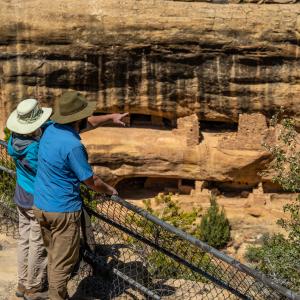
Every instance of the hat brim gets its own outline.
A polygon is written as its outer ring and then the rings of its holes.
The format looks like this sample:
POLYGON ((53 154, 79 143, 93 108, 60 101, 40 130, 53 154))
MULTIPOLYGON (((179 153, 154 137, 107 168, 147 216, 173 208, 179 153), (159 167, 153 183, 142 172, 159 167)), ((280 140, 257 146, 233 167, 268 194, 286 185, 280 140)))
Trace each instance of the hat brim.
POLYGON ((18 115, 17 110, 14 110, 10 115, 7 121, 6 126, 10 131, 20 134, 29 134, 33 132, 42 126, 50 117, 52 113, 52 108, 45 108, 43 107, 41 108, 43 112, 38 120, 37 120, 32 123, 21 123, 19 119, 18 120, 18 115))
POLYGON ((96 102, 88 102, 86 107, 82 110, 78 112, 71 115, 65 116, 60 114, 60 113, 58 105, 56 105, 54 114, 52 115, 51 120, 59 124, 65 124, 77 121, 83 119, 84 119, 92 115, 95 110, 96 106, 96 102))

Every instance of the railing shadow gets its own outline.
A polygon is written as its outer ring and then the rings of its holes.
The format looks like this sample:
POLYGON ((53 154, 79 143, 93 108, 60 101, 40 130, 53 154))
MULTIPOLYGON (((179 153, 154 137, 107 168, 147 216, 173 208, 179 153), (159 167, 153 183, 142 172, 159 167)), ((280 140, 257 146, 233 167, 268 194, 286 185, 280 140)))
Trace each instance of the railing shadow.
POLYGON ((142 295, 145 299, 153 293, 154 299, 166 296, 170 296, 175 293, 175 288, 163 283, 163 279, 157 282, 149 272, 147 267, 143 261, 143 257, 137 254, 133 258, 132 253, 137 253, 129 243, 119 243, 107 244, 108 239, 104 240, 106 244, 102 244, 97 233, 103 229, 100 223, 95 222, 91 228, 90 216, 85 209, 83 211, 81 241, 80 261, 75 279, 77 288, 72 297, 73 300, 78 299, 102 299, 100 300, 113 299, 128 294, 133 299, 135 298, 140 299, 142 295), (125 261, 126 258, 132 261, 125 261))

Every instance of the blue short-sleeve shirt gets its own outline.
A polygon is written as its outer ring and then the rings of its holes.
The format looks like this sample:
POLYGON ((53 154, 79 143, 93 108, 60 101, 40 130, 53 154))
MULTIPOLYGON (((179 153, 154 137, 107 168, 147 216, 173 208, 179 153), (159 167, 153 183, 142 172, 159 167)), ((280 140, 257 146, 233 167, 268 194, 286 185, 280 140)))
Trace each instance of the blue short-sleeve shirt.
POLYGON ((46 129, 40 142, 38 157, 38 164, 37 173, 35 181, 34 194, 34 205, 40 209, 49 212, 70 212, 79 211, 82 205, 82 201, 80 197, 80 182, 92 177, 93 173, 88 161, 87 153, 81 142, 78 133, 71 127, 67 125, 53 124, 46 129))

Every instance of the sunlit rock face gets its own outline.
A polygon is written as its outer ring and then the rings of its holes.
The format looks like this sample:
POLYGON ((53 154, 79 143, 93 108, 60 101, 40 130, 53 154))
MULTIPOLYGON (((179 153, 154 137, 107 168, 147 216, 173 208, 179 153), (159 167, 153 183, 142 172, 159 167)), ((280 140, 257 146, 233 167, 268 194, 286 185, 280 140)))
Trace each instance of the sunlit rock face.
POLYGON ((300 5, 262 5, 258 7, 252 4, 216 4, 158 0, 126 1, 115 0, 103 1, 85 0, 52 1, 28 0, 24 1, 2 1, 0 24, 0 86, 1 90, 0 99, 1 123, 2 128, 7 116, 20 100, 29 97, 38 97, 45 105, 52 105, 55 98, 65 90, 72 89, 80 91, 87 95, 88 99, 97 101, 97 111, 102 112, 126 111, 166 117, 171 120, 195 113, 203 120, 237 121, 239 113, 262 112, 269 117, 279 106, 284 106, 290 114, 298 118, 300 114, 299 55, 298 34, 300 5))
POLYGON ((262 181, 267 179, 260 176, 259 171, 265 168, 270 158, 269 153, 265 151, 262 145, 263 140, 271 135, 271 130, 267 128, 266 119, 262 114, 249 114, 240 115, 238 132, 199 132, 199 126, 195 115, 178 119, 177 128, 172 130, 162 130, 146 128, 99 128, 82 134, 82 139, 89 154, 89 161, 94 167, 95 172, 107 181, 114 185, 125 178, 140 177, 179 179, 190 179, 198 182, 203 181, 214 183, 223 182, 233 189, 246 187, 251 188, 258 185, 262 181))
POLYGON ((252 150, 244 150, 228 148, 222 148, 222 136, 206 135, 204 141, 198 145, 188 146, 185 142, 185 137, 176 135, 172 132, 161 132, 151 129, 134 129, 126 128, 122 129, 112 128, 99 128, 94 131, 83 134, 83 141, 86 146, 89 153, 90 161, 94 166, 94 171, 104 179, 114 185, 124 178, 139 177, 170 178, 180 179, 182 178, 202 181, 223 182, 231 183, 236 182, 241 182, 252 187, 258 184, 261 179, 258 173, 265 165, 269 157, 267 153, 260 149, 252 150))

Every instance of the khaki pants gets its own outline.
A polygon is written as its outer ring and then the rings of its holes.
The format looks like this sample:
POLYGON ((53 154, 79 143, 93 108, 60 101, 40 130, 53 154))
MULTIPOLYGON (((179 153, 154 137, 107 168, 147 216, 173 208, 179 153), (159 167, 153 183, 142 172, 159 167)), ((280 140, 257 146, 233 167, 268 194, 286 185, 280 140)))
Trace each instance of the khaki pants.
POLYGON ((25 209, 18 206, 19 224, 19 229, 20 237, 18 243, 18 284, 22 286, 34 293, 42 290, 45 286, 47 278, 47 253, 43 243, 40 226, 35 217, 32 209, 25 209))
POLYGON ((68 213, 59 213, 47 212, 34 208, 34 213, 41 226, 43 239, 48 253, 48 270, 49 292, 49 296, 50 300, 57 300, 68 299, 67 284, 70 278, 71 273, 75 265, 79 258, 80 234, 80 221, 81 211, 68 213))

